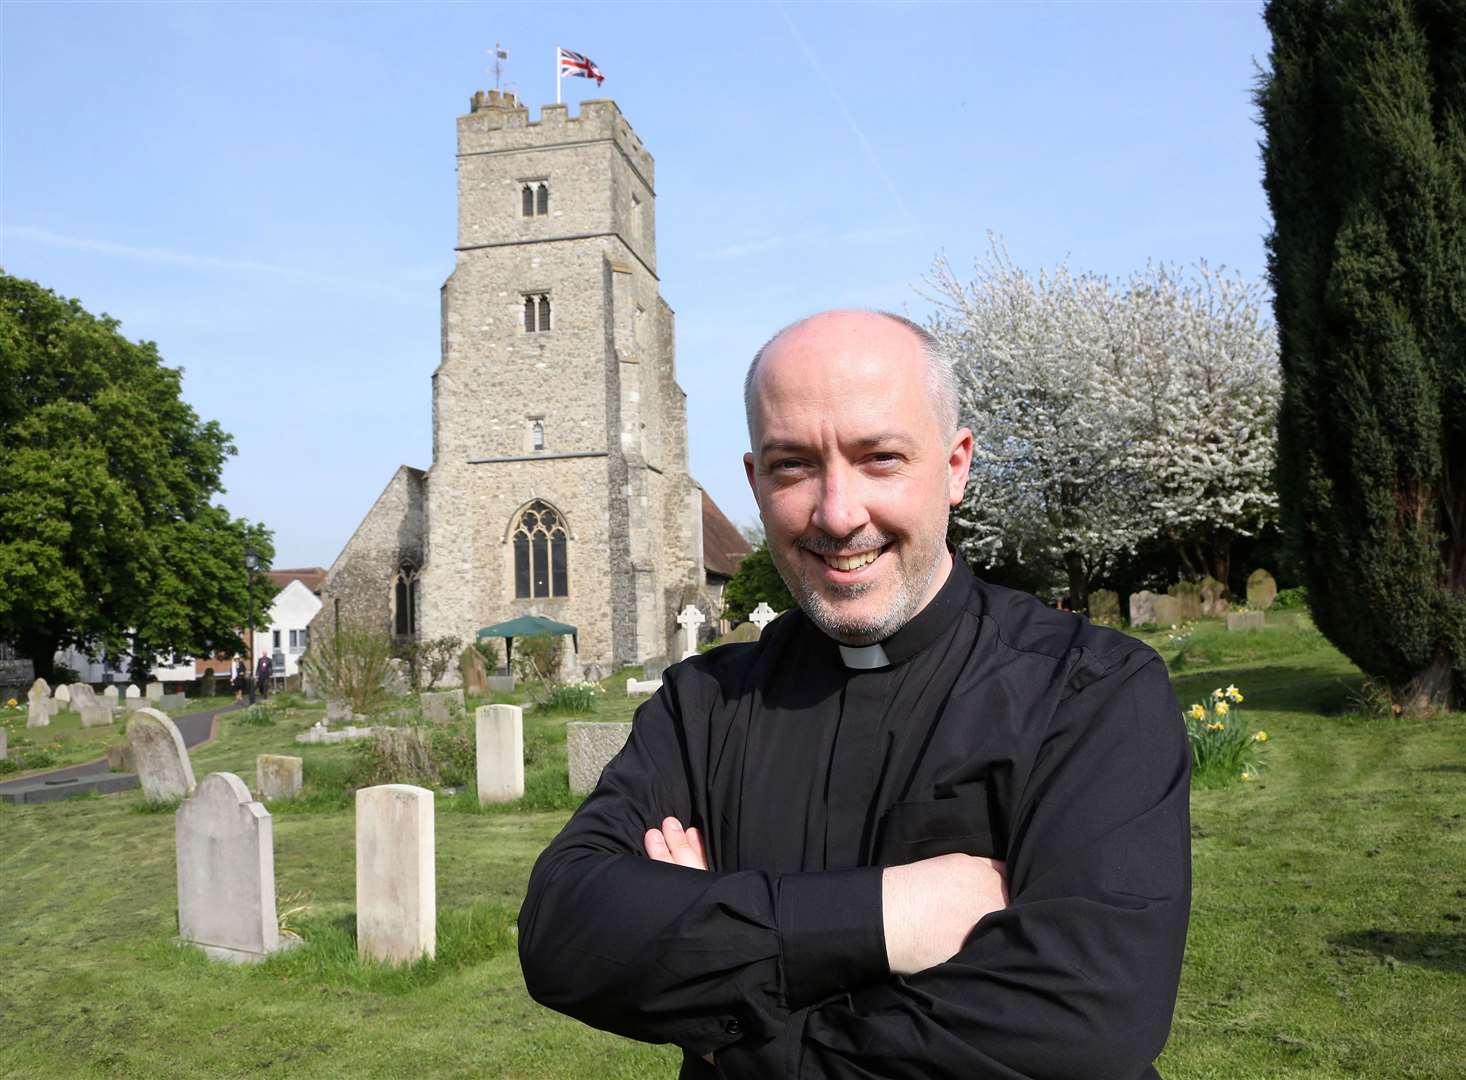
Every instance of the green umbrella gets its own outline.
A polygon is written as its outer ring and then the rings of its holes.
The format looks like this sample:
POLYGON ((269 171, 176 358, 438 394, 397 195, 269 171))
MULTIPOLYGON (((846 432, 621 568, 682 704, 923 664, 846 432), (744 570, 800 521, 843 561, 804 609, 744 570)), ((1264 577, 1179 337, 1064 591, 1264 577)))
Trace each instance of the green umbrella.
POLYGON ((512 657, 513 638, 522 636, 552 636, 571 635, 573 649, 578 655, 577 627, 539 616, 526 615, 479 629, 475 638, 501 637, 506 639, 506 670, 512 657))

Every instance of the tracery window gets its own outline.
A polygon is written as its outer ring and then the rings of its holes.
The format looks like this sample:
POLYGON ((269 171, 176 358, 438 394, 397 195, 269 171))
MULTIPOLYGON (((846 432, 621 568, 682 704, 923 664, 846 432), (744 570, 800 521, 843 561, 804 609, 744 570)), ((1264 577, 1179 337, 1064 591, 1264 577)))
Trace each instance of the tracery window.
POLYGON ((517 598, 563 597, 568 595, 567 532, 563 519, 559 512, 543 501, 536 500, 523 510, 513 533, 515 572, 515 594, 517 598))
POLYGON ((548 181, 527 181, 522 184, 521 193, 521 212, 523 217, 544 216, 548 214, 549 196, 548 181))
POLYGON ((544 332, 550 331, 551 311, 550 299, 547 294, 526 294, 524 298, 524 328, 527 333, 544 332))
POLYGON ((394 576, 394 635, 398 637, 412 637, 416 632, 416 614, 418 595, 418 578, 416 568, 409 564, 404 563, 394 576))

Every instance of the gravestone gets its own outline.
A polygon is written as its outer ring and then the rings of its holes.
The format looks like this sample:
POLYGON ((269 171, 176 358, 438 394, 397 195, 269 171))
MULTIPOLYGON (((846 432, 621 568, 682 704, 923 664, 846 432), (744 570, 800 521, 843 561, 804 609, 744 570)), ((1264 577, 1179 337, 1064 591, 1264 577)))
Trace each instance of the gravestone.
POLYGON ((465 695, 484 696, 488 694, 488 672, 486 660, 476 647, 470 646, 463 650, 459 660, 459 666, 462 682, 462 690, 465 695))
POLYGON ((1219 617, 1225 615, 1230 608, 1230 604, 1225 595, 1226 590, 1225 585, 1213 577, 1209 575, 1202 579, 1199 585, 1201 596, 1201 611, 1203 616, 1210 617, 1219 617))
POLYGON ((85 683, 76 683, 71 686, 71 708, 80 715, 83 727, 93 727, 111 724, 114 718, 111 706, 100 699, 91 686, 85 683))
POLYGON ((162 682, 151 682, 146 685, 145 696, 151 701, 156 702, 160 700, 164 693, 164 688, 162 682))
POLYGON ((335 698, 328 698, 326 702, 325 724, 345 722, 350 722, 353 716, 351 703, 343 699, 335 698))
POLYGON ((107 755, 108 770, 112 772, 135 772, 134 760, 130 745, 125 743, 108 746, 107 755))
POLYGON ((1168 589, 1168 594, 1176 599, 1179 605, 1179 617, 1176 622, 1192 621, 1200 618, 1202 614, 1201 599, 1201 587, 1197 582, 1182 581, 1174 584, 1168 589))
POLYGON ((1101 589, 1090 592, 1088 616, 1091 622, 1117 626, 1121 620, 1118 594, 1114 590, 1101 589))
POLYGON ((1141 590, 1130 595, 1129 603, 1130 617, 1129 621, 1132 626, 1151 624, 1157 622, 1155 607, 1156 594, 1148 590, 1141 590))
POLYGON ((432 791, 411 785, 391 784, 359 789, 356 794, 356 904, 358 955, 391 963, 410 963, 422 956, 434 956, 436 944, 435 849, 434 797, 432 791))
POLYGON ((147 699, 142 697, 125 696, 122 703, 124 715, 129 714, 141 708, 149 707, 153 704, 147 699))
POLYGON ((511 692, 517 687, 517 677, 512 673, 501 675, 496 674, 488 676, 487 681, 488 690, 492 692, 505 693, 511 692))
POLYGON ((124 691, 124 695, 125 699, 134 700, 140 700, 142 696, 141 690, 134 684, 127 684, 124 691))
POLYGON ((1276 581, 1270 573, 1264 569, 1256 569, 1247 579, 1247 608, 1257 611, 1264 611, 1271 607, 1276 599, 1278 590, 1276 581))
POLYGON ((722 639, 723 644, 740 643, 749 643, 756 642, 760 635, 760 628, 749 622, 744 622, 735 627, 732 631, 722 639))
POLYGON ((264 807, 252 799, 245 783, 235 774, 220 772, 207 775, 176 813, 175 825, 179 930, 182 939, 201 947, 210 958, 239 963, 256 962, 282 947, 276 912, 272 819, 264 807))
POLYGON ((620 751, 631 734, 632 726, 631 722, 581 722, 574 721, 566 723, 566 739, 570 790, 572 794, 586 795, 595 788, 605 767, 620 751))
POLYGON ((653 694, 660 689, 662 684, 659 679, 649 680, 637 680, 633 678, 627 678, 627 697, 653 694))
POLYGON ((55 701, 69 706, 71 699, 71 692, 69 686, 63 684, 56 687, 53 697, 55 701))
POLYGON ((664 656, 657 656, 643 662, 643 668, 646 680, 660 682, 662 676, 669 664, 668 658, 664 656))
POLYGON ((182 712, 186 706, 186 694, 181 693, 163 694, 157 699, 155 707, 166 712, 182 712))
POLYGON ((511 705, 488 705, 477 708, 475 716, 477 796, 480 805, 511 801, 524 795, 523 711, 520 707, 511 705))
POLYGON ((256 760, 256 790, 261 800, 295 798, 301 790, 303 778, 303 761, 300 757, 270 754, 259 754, 256 760))
POLYGON ((761 601, 749 615, 749 621, 760 631, 777 617, 779 613, 775 612, 766 601, 761 601))
POLYGON ((1168 594, 1155 596, 1153 604, 1154 623, 1164 627, 1176 626, 1183 621, 1181 602, 1174 596, 1168 594))
POLYGON ((463 691, 459 690, 421 693, 419 699, 422 714, 425 720, 436 723, 448 723, 465 711, 463 691))
POLYGON ((1232 612, 1227 615, 1227 627, 1229 631, 1262 631, 1265 627, 1265 613, 1261 611, 1248 611, 1246 612, 1232 612))
POLYGON ((103 688, 102 697, 106 705, 110 708, 114 710, 119 706, 119 692, 118 687, 114 684, 110 684, 103 688))
POLYGON ((698 629, 707 619, 696 606, 689 604, 678 614, 676 621, 683 631, 683 648, 682 659, 686 659, 697 654, 698 634, 698 629))
POLYGON ((27 728, 49 726, 51 717, 56 708, 50 694, 49 684, 42 678, 37 678, 28 692, 28 707, 27 728))
POLYGON ((405 661, 397 658, 388 659, 386 672, 383 681, 383 688, 391 696, 401 697, 408 693, 410 686, 410 682, 406 668, 405 661))
POLYGON ((8 729, 0 725, 0 761, 4 761, 8 752, 8 729))
POLYGON ((153 708, 143 707, 132 713, 127 723, 127 734, 145 799, 152 802, 166 801, 186 797, 196 786, 189 756, 180 732, 169 717, 153 708))

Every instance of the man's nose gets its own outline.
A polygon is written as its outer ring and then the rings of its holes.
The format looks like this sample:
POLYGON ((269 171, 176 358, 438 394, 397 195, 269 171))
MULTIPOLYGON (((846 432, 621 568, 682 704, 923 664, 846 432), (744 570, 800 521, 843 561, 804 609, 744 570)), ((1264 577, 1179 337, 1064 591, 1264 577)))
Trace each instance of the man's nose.
POLYGON ((830 537, 841 538, 850 535, 865 526, 870 521, 862 495, 862 486, 857 475, 847 468, 837 466, 823 470, 818 500, 811 522, 830 537))

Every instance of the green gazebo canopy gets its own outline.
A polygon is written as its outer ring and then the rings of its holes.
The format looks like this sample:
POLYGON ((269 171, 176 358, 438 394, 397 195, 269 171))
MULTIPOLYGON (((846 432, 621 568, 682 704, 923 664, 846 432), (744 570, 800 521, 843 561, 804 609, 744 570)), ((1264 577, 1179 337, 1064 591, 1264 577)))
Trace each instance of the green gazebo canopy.
POLYGON ((475 638, 501 637, 506 639, 506 668, 512 658, 512 646, 514 637, 570 635, 572 639, 572 646, 578 654, 577 630, 575 626, 539 616, 526 615, 479 629, 475 638))

